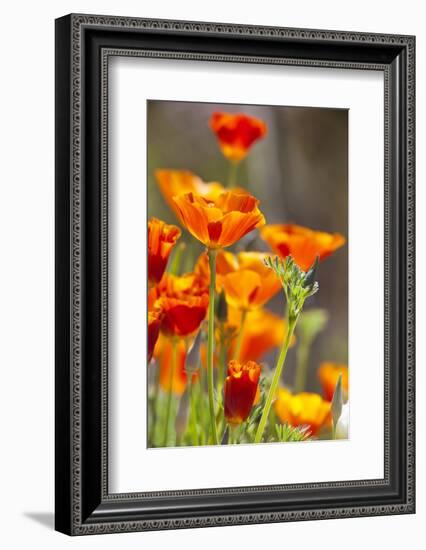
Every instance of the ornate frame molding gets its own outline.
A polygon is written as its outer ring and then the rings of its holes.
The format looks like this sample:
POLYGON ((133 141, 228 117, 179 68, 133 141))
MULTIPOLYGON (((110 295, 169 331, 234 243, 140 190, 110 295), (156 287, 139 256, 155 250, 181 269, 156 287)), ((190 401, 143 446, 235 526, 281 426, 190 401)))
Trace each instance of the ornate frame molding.
POLYGON ((68 239, 66 251, 57 251, 57 302, 59 306, 57 313, 57 387, 57 529, 74 535, 180 528, 410 513, 414 512, 414 342, 414 248, 415 90, 414 37, 299 29, 82 15, 71 15, 57 21, 57 217, 68 216, 69 225, 57 219, 57 244, 62 245, 68 239), (385 81, 385 431, 385 475, 383 480, 371 480, 261 487, 253 487, 148 493, 108 494, 107 453, 108 355, 107 351, 108 281, 107 205, 108 197, 108 149, 107 144, 108 102, 108 59, 112 56, 137 56, 141 57, 311 66, 384 71, 385 81), (100 137, 99 161, 100 213, 98 218, 100 243, 99 282, 100 410, 96 420, 100 441, 98 467, 89 471, 100 474, 96 483, 88 485, 84 462, 87 454, 84 427, 88 417, 84 405, 88 391, 85 376, 85 329, 88 256, 87 232, 93 229, 87 216, 84 184, 88 181, 86 156, 90 85, 86 70, 97 47, 100 89, 100 116, 96 130, 100 137), (403 477, 398 495, 376 504, 315 506, 306 501, 306 509, 258 510, 240 513, 237 508, 231 513, 195 514, 179 517, 152 517, 142 511, 132 516, 123 512, 128 506, 135 508, 144 499, 220 496, 231 495, 243 497, 253 493, 303 493, 309 490, 330 490, 387 487, 395 483, 391 478, 391 444, 394 437, 404 437, 406 446, 405 469, 398 474, 403 477), (133 37, 166 35, 170 39, 184 37, 228 37, 241 43, 246 39, 306 45, 312 48, 322 43, 330 53, 328 58, 199 52, 180 50, 119 46, 120 39, 111 44, 89 46, 88 32, 105 31, 133 37), (405 412, 405 428, 397 434, 391 431, 392 397, 391 361, 403 361, 398 371, 407 391, 400 402, 405 412), (396 311, 403 320, 402 334, 406 339, 395 348, 391 335, 395 330, 393 285, 401 285, 402 311, 396 311), (389 59, 379 62, 367 58, 357 62, 356 53, 360 45, 368 45, 378 52, 389 52, 389 59), (405 135, 396 135, 394 111, 397 100, 406 106, 405 135), (347 59, 333 59, 333 47, 353 51, 347 59), (68 316, 61 309, 65 299, 69 304, 68 316), (69 401, 62 403, 64 388, 69 391, 69 401), (58 432, 68 422, 68 429, 64 435, 58 432), (63 123, 68 104, 69 120, 63 123), (397 234, 392 230, 397 220, 397 234))

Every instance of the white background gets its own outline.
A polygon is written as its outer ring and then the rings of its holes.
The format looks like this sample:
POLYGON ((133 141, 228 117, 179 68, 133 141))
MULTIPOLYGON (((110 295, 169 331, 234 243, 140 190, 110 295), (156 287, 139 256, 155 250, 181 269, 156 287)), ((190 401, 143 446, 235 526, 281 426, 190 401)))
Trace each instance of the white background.
POLYGON ((119 492, 167 490, 383 478, 383 191, 383 74, 379 72, 329 70, 310 68, 160 60, 127 58, 112 59, 110 70, 110 162, 109 178, 110 204, 109 232, 111 237, 109 251, 110 278, 109 353, 110 422, 109 428, 110 492, 119 492), (146 342, 146 289, 140 282, 146 279, 146 255, 134 252, 146 242, 146 160, 140 152, 145 151, 146 97, 186 101, 223 102, 253 104, 260 101, 265 104, 349 108, 349 358, 351 377, 350 439, 346 441, 325 441, 303 444, 212 447, 161 449, 146 449, 146 346, 140 343, 146 342), (371 330, 365 330, 365 303, 369 305, 371 330), (238 468, 218 468, 217 463, 239 464, 238 468), (193 469, 194 462, 205 465, 202 469, 193 469), (265 466, 253 471, 253 463, 265 466), (167 84, 174 81, 173 90, 167 84))
POLYGON ((345 30, 417 34, 417 151, 425 152, 426 38, 422 1, 362 1, 350 2, 309 0, 295 3, 266 0, 254 3, 224 0, 212 2, 160 0, 151 3, 103 0, 88 0, 83 3, 57 0, 49 3, 19 2, 3 5, 2 45, 1 132, 2 142, 0 220, 2 267, 0 274, 1 363, 0 406, 1 448, 0 463, 1 511, 0 542, 5 549, 32 548, 54 549, 69 548, 146 548, 167 547, 191 549, 241 546, 252 549, 269 544, 289 547, 325 549, 357 549, 366 541, 391 550, 409 546, 420 547, 415 541, 424 539, 424 525, 426 518, 425 495, 426 407, 424 398, 425 382, 425 292, 421 282, 425 280, 425 166, 424 155, 419 155, 417 166, 418 250, 418 368, 417 381, 418 403, 418 442, 417 446, 418 480, 417 515, 224 528, 156 533, 101 536, 71 539, 52 531, 53 489, 53 268, 54 264, 53 169, 54 118, 53 19, 70 11, 109 14, 340 29, 345 30))

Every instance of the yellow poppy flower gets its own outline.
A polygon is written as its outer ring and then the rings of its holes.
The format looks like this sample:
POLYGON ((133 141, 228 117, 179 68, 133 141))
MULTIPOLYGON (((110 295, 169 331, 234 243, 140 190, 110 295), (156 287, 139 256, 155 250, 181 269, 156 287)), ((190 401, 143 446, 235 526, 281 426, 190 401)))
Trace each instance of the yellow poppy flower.
POLYGON ((278 390, 276 399, 274 405, 275 412, 282 423, 286 423, 295 427, 300 426, 308 426, 313 436, 317 435, 322 427, 330 424, 331 418, 331 403, 323 399, 319 394, 304 392, 297 394, 293 394, 284 388, 278 390))

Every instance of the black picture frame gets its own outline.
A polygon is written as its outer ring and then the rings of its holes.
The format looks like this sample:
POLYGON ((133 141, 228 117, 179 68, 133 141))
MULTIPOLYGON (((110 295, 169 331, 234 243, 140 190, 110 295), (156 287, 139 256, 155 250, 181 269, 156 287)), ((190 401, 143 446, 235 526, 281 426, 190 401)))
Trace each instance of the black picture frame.
POLYGON ((56 20, 56 427, 55 431, 56 473, 56 529, 66 534, 77 535, 164 529, 415 513, 414 367, 415 325, 414 305, 415 97, 415 37, 409 36, 268 27, 71 14, 56 20), (384 479, 373 480, 162 492, 119 494, 108 494, 107 445, 108 362, 107 345, 107 227, 107 178, 106 131, 108 116, 107 77, 108 57, 112 55, 136 55, 145 57, 275 64, 376 70, 384 73, 385 244, 385 313, 384 320, 385 382, 384 479))

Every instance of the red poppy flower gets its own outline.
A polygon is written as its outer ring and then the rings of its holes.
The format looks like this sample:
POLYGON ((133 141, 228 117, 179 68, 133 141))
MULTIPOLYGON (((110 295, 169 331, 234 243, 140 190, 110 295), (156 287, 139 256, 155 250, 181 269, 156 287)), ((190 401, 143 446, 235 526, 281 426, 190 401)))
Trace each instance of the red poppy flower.
POLYGON ((261 367, 253 361, 242 364, 235 360, 231 360, 228 365, 228 375, 225 381, 224 390, 224 408, 225 416, 228 422, 233 425, 238 425, 245 421, 249 415, 256 397, 261 367))
POLYGON ((161 311, 148 311, 148 362, 151 360, 153 353, 159 334, 161 323, 161 311))
POLYGON ((253 144, 266 135, 267 129, 266 124, 259 119, 241 113, 235 114, 220 112, 215 112, 210 119, 210 127, 217 136, 222 153, 231 161, 238 162, 244 158, 253 144))
POLYGON ((148 223, 148 280, 150 285, 158 283, 164 274, 171 251, 181 234, 180 229, 173 225, 169 225, 162 221, 156 218, 152 218, 148 223))
POLYGON ((148 302, 152 309, 160 309, 162 313, 161 331, 170 336, 187 336, 197 330, 204 319, 206 315, 209 301, 208 290, 203 279, 194 274, 187 274, 179 277, 165 273, 159 284, 150 291, 148 298, 148 302))

